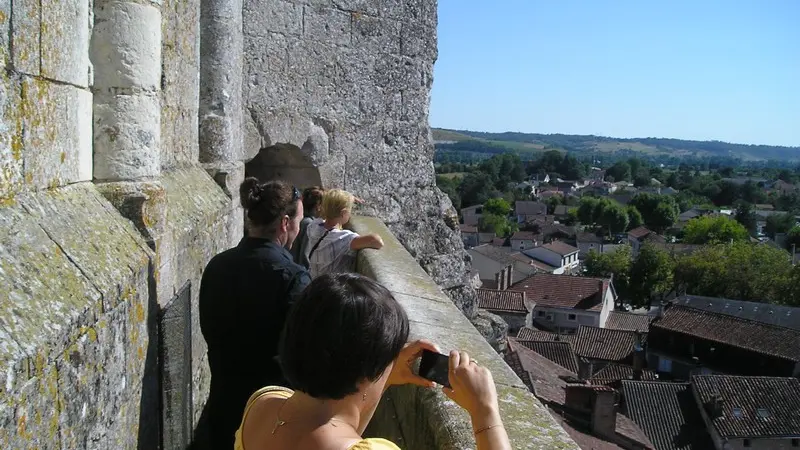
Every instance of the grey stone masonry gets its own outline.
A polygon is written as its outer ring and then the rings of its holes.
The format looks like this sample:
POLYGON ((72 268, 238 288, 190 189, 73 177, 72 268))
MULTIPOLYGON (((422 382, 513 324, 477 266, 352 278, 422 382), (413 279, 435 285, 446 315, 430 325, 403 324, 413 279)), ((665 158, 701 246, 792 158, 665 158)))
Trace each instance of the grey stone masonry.
MULTIPOLYGON (((388 288, 405 309, 411 322, 411 339, 429 339, 446 352, 453 349, 465 351, 491 371, 498 390, 501 415, 513 449, 579 449, 571 439, 498 354, 487 343, 470 322, 426 273, 385 225, 377 218, 357 217, 352 220, 352 229, 362 234, 378 233, 386 243, 382 250, 366 250, 359 252, 358 271, 376 280, 388 288)), ((412 386, 391 387, 384 396, 367 431, 370 436, 390 438, 403 449, 465 449, 476 448, 468 415, 438 389, 425 389, 412 386)))
MULTIPOLYGON (((379 216, 423 267, 470 319, 476 317, 475 293, 467 278, 471 266, 458 231, 457 215, 448 198, 436 186, 428 114, 434 63, 437 57, 436 37, 437 13, 435 0, 270 0, 243 0, 244 60, 245 155, 251 159, 260 148, 291 145, 317 169, 323 186, 344 188, 367 200, 362 214, 379 216)), ((270 171, 293 181, 311 178, 307 167, 270 171)), ((482 327, 491 335, 498 327, 482 327)))
POLYGON ((162 25, 159 5, 147 2, 104 0, 94 0, 94 27, 90 52, 94 70, 94 178, 103 181, 133 181, 159 176, 161 168, 161 100, 159 95, 161 82, 161 65, 162 25))

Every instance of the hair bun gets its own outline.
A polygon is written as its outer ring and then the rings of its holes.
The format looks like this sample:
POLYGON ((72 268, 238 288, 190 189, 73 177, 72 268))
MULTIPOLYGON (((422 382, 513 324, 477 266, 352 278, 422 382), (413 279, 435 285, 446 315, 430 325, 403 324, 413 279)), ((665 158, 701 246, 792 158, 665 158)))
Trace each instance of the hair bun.
POLYGON ((240 186, 240 201, 242 206, 246 209, 250 209, 261 201, 262 188, 257 178, 253 177, 249 177, 244 180, 240 186))

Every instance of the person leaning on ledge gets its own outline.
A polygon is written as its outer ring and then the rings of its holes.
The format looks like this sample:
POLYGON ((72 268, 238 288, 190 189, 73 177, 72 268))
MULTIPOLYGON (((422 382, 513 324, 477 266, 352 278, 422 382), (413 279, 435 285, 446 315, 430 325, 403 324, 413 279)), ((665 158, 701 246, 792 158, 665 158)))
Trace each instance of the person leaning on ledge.
POLYGON ((333 189, 324 193, 320 210, 322 217, 309 224, 307 230, 308 250, 307 259, 310 263, 309 269, 313 278, 328 273, 354 272, 357 251, 367 248, 381 249, 385 243, 378 234, 371 234, 362 236, 343 227, 350 221, 354 204, 363 202, 345 190, 333 189))
MULTIPOLYGON (((290 312, 280 343, 280 358, 285 375, 295 390, 274 386, 265 387, 255 392, 249 399, 236 434, 235 450, 400 450, 393 442, 379 438, 361 438, 374 413, 381 397, 389 386, 410 383, 431 389, 433 383, 414 374, 411 367, 424 349, 438 351, 434 345, 425 341, 408 342, 409 322, 405 311, 385 287, 359 274, 324 274, 311 283, 290 312)), ((499 413, 496 389, 490 372, 462 352, 451 351, 449 377, 452 389, 444 388, 444 393, 469 413, 479 450, 510 450, 510 444, 499 413)))
POLYGON ((202 276, 199 298, 199 315, 201 330, 208 347, 208 358, 211 372, 210 393, 203 415, 198 431, 213 449, 229 449, 233 446, 235 432, 248 399, 255 390, 267 384, 287 384, 277 361, 279 337, 291 304, 311 281, 308 271, 294 262, 288 249, 298 234, 303 208, 297 189, 278 180, 261 184, 254 178, 247 178, 240 187, 241 203, 246 210, 249 221, 249 232, 237 246, 212 257, 202 276))

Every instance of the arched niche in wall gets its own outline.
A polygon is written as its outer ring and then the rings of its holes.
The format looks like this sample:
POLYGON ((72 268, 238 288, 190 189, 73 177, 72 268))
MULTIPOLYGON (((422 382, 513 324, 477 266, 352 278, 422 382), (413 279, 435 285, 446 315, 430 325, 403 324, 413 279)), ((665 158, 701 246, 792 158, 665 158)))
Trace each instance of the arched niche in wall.
POLYGON ((294 185, 300 189, 311 186, 321 186, 322 184, 319 170, 313 163, 306 151, 294 145, 281 143, 260 149, 257 155, 245 165, 245 175, 255 177, 262 182, 273 180, 281 180, 294 185))

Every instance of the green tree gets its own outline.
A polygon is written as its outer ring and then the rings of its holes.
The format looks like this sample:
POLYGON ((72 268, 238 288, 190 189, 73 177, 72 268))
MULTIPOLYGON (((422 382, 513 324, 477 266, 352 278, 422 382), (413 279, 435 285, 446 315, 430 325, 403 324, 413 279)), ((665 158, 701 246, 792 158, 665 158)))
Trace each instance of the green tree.
POLYGON ((595 211, 600 201, 598 198, 592 197, 581 197, 580 203, 578 207, 577 214, 578 218, 582 224, 587 225, 592 225, 596 223, 595 211))
POLYGON ((632 265, 630 273, 629 292, 629 298, 631 303, 636 306, 649 306, 652 299, 663 300, 668 294, 674 290, 674 273, 675 263, 671 256, 665 251, 646 243, 640 250, 635 261, 632 265))
POLYGON ((789 256, 785 251, 771 246, 746 242, 735 242, 727 244, 706 245, 691 254, 680 258, 675 267, 675 281, 682 291, 690 294, 761 302, 780 303, 784 302, 785 291, 792 272, 789 256))
POLYGON ((452 203, 457 212, 461 209, 461 197, 459 193, 459 188, 460 180, 456 178, 436 176, 437 186, 448 196, 452 203))
POLYGON ((628 224, 628 214, 624 206, 612 201, 607 200, 602 203, 603 206, 596 222, 610 233, 616 233, 626 231, 628 224))
POLYGON ((544 201, 547 206, 548 214, 554 214, 554 209, 555 211, 556 206, 563 204, 563 199, 559 196, 553 196, 544 201))
POLYGON ((765 232, 770 238, 774 238, 777 233, 786 233, 795 225, 797 221, 793 214, 784 213, 782 214, 774 214, 766 218, 765 232))
POLYGON ((513 233, 515 224, 512 224, 507 217, 497 215, 489 213, 484 213, 479 221, 478 228, 480 232, 485 232, 494 233, 498 236, 502 237, 506 237, 513 233))
POLYGON ((642 226, 644 223, 641 213, 633 206, 628 205, 627 209, 628 219, 628 229, 633 229, 642 226))
POLYGON ((606 176, 614 177, 613 178, 616 182, 622 181, 630 181, 632 177, 632 173, 631 166, 628 162, 623 161, 619 161, 609 168, 606 172, 606 176))
POLYGON ((492 185, 489 175, 479 171, 475 173, 471 173, 465 176, 459 187, 459 191, 462 207, 465 207, 484 203, 490 197, 492 185))
POLYGON ((673 198, 669 196, 644 193, 639 193, 631 200, 630 205, 636 208, 640 213, 644 222, 648 227, 658 231, 662 231, 671 226, 677 220, 678 212, 678 208, 673 198))
POLYGON ((755 236, 757 231, 757 218, 751 204, 743 201, 742 201, 737 204, 734 216, 735 220, 744 226, 750 235, 755 236))
POLYGON ((483 209, 484 213, 487 213, 503 217, 507 217, 511 213, 512 208, 508 201, 502 198, 495 198, 485 201, 483 209))
POLYGON ((791 251, 794 245, 795 251, 800 251, 800 226, 794 226, 788 231, 787 236, 787 242, 786 240, 787 249, 791 251))
POLYGON ((612 252, 602 254, 595 251, 591 250, 584 262, 587 276, 608 278, 613 276, 613 283, 619 297, 620 302, 628 297, 628 289, 630 277, 632 254, 630 246, 626 245, 622 245, 612 252))
POLYGON ((678 217, 677 208, 674 202, 661 201, 657 206, 650 217, 648 225, 655 230, 662 232, 674 224, 678 217))
POLYGON ((749 240, 749 235, 745 227, 736 221, 725 216, 704 216, 691 219, 684 228, 684 242, 691 244, 710 244, 725 243, 733 241, 745 241, 749 240))

